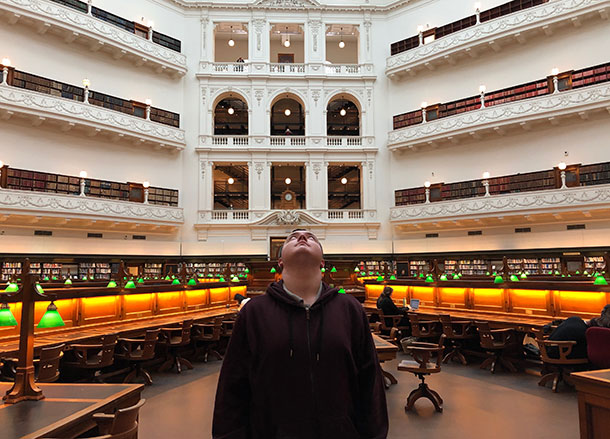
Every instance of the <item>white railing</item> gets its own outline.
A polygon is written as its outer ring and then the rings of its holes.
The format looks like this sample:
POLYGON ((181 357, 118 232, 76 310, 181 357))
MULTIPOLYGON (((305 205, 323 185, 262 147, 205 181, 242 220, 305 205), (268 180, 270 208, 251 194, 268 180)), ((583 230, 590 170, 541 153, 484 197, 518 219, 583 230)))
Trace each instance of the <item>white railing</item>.
POLYGON ((272 136, 268 139, 271 146, 306 146, 306 140, 305 136, 272 136))
POLYGON ((361 64, 331 64, 325 66, 326 74, 331 75, 343 75, 360 74, 362 70, 361 64))
POLYGON ((211 141, 212 145, 219 146, 249 146, 249 136, 222 136, 218 135, 216 136, 211 136, 211 141))
POLYGON ((343 137, 337 136, 328 136, 326 143, 329 146, 360 146, 363 144, 362 137, 358 136, 347 136, 343 137))
POLYGON ((213 71, 216 73, 250 73, 250 68, 249 64, 242 62, 234 62, 232 63, 213 63, 213 71))
POLYGON ((341 64, 299 63, 290 63, 246 62, 242 63, 234 62, 211 62, 201 61, 197 77, 204 77, 216 74, 221 75, 302 75, 310 74, 313 75, 321 75, 331 77, 339 76, 344 77, 353 77, 358 78, 364 75, 368 77, 376 77, 373 64, 341 64))
POLYGON ((281 63, 269 63, 269 73, 292 73, 296 74, 305 73, 305 64, 281 63))
POLYGON ((296 210, 205 210, 199 211, 199 224, 211 223, 230 224, 252 224, 263 223, 267 224, 274 221, 279 224, 297 224, 302 221, 308 219, 318 223, 323 222, 336 223, 338 222, 355 223, 376 222, 376 210, 370 209, 314 209, 310 210, 304 209, 298 209, 296 210))
POLYGON ((279 148, 288 147, 286 148, 298 147, 308 149, 325 149, 332 148, 341 149, 376 150, 374 137, 352 136, 260 136, 237 135, 233 136, 229 135, 201 135, 199 142, 199 148, 214 147, 230 148, 235 147, 264 148, 275 147, 279 148))

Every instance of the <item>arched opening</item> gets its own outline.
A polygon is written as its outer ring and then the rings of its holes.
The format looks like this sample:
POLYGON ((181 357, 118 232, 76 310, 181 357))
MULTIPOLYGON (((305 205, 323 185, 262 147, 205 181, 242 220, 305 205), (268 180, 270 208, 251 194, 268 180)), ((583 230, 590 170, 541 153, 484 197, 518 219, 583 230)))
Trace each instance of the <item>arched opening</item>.
POLYGON ((296 98, 288 96, 279 98, 272 106, 271 111, 271 136, 305 136, 305 115, 303 106, 296 98))
POLYGON ((360 136, 360 112, 357 105, 351 99, 341 96, 330 101, 327 107, 327 136, 360 136))
POLYGON ((246 102, 238 96, 228 95, 217 102, 214 111, 214 135, 248 135, 248 108, 246 102))

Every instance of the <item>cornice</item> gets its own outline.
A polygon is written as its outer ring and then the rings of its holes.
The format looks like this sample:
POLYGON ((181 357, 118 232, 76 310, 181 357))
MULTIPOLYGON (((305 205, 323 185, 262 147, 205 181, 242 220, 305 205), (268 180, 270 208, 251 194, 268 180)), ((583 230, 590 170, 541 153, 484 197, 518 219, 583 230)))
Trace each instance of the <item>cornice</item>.
POLYGON ((498 130, 503 126, 518 124, 539 120, 555 120, 556 117, 571 114, 583 114, 588 111, 610 107, 610 82, 599 85, 561 92, 489 107, 412 126, 390 131, 388 135, 388 149, 393 150, 409 150, 415 147, 429 147, 434 146, 435 142, 446 140, 455 140, 456 136, 465 135, 476 136, 478 132, 490 129, 498 130))
POLYGON ((0 9, 10 12, 18 16, 28 17, 40 23, 42 33, 46 30, 44 26, 54 26, 67 31, 66 41, 70 42, 80 37, 86 37, 96 42, 92 45, 92 50, 98 50, 102 47, 110 48, 115 58, 128 57, 137 65, 150 64, 159 72, 166 72, 180 77, 185 75, 187 71, 186 56, 128 32, 94 17, 46 0, 0 0, 0 9))
POLYGON ((80 218, 116 221, 126 221, 142 223, 165 225, 176 225, 184 223, 184 214, 182 208, 129 202, 97 198, 39 192, 34 192, 6 189, 0 189, 0 211, 4 214, 15 214, 45 216, 60 216, 66 218, 80 218))
MULTIPOLYGON (((417 67, 425 66, 435 61, 451 61, 451 57, 460 52, 469 51, 469 55, 475 56, 474 51, 478 46, 495 44, 500 39, 513 36, 524 42, 523 33, 532 29, 544 27, 606 8, 610 5, 610 0, 553 0, 553 1, 515 13, 479 24, 408 51, 388 57, 386 61, 386 75, 391 78, 395 78, 398 74, 407 72, 414 75, 417 67)), ((551 32, 545 28, 545 32, 551 32)))
POLYGON ((139 143, 144 144, 149 143, 159 147, 177 150, 185 149, 185 134, 183 130, 104 108, 80 102, 5 85, 0 85, 0 109, 3 110, 2 118, 9 119, 14 112, 34 117, 38 124, 48 119, 60 122, 60 129, 66 131, 77 125, 86 127, 89 131, 89 135, 94 136, 99 133, 104 132, 117 140, 124 138, 134 138, 139 143))
POLYGON ((472 219, 512 215, 528 215, 549 212, 557 212, 602 209, 608 209, 610 205, 610 185, 598 185, 571 188, 506 194, 444 201, 390 208, 390 221, 395 225, 431 221, 472 219))
POLYGON ((173 5, 177 5, 185 10, 201 9, 242 10, 269 11, 282 11, 286 10, 304 12, 302 11, 323 12, 359 12, 384 13, 405 7, 424 2, 429 0, 397 0, 385 5, 376 5, 371 3, 370 0, 364 0, 364 4, 340 5, 326 5, 315 1, 305 0, 268 0, 249 2, 223 2, 191 0, 166 0, 173 5))

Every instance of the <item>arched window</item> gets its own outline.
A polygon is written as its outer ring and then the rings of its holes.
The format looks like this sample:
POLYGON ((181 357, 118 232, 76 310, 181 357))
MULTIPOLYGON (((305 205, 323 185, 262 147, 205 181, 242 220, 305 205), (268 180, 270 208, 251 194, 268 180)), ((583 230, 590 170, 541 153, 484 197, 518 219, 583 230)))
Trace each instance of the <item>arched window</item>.
POLYGON ((233 96, 229 96, 220 100, 217 104, 214 111, 214 135, 248 135, 248 108, 246 103, 238 97, 233 96))
POLYGON ((284 97, 279 99, 272 105, 271 114, 271 135, 276 136, 286 135, 287 136, 305 136, 305 116, 303 107, 300 102, 293 98, 289 97, 284 97))
POLYGON ((360 136, 360 114, 358 108, 355 103, 348 99, 341 97, 339 97, 330 101, 327 107, 327 136, 360 136))

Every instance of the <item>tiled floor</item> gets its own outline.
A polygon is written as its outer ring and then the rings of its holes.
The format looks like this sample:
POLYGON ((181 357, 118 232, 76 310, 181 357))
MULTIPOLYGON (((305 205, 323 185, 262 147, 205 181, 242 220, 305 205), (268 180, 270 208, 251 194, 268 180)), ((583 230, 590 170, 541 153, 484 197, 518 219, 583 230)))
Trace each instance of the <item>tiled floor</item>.
MULTIPOLYGON (((441 373, 428 379, 430 387, 438 391, 445 401, 443 414, 437 414, 427 400, 418 401, 413 412, 406 414, 404 410, 405 399, 409 392, 418 385, 418 380, 411 374, 396 371, 396 361, 384 364, 384 368, 396 376, 399 383, 387 391, 390 425, 389 439, 448 438, 467 438, 522 439, 531 438, 578 439, 578 413, 576 392, 561 387, 561 393, 553 394, 550 389, 537 386, 537 377, 524 374, 510 374, 502 372, 492 375, 487 371, 480 370, 477 365, 462 366, 457 364, 444 366, 441 373)), ((147 402, 141 411, 140 439, 198 439, 211 437, 211 422, 215 390, 221 363, 217 360, 206 364, 196 362, 194 370, 186 371, 179 375, 167 373, 154 375, 155 384, 143 391, 147 402)))

